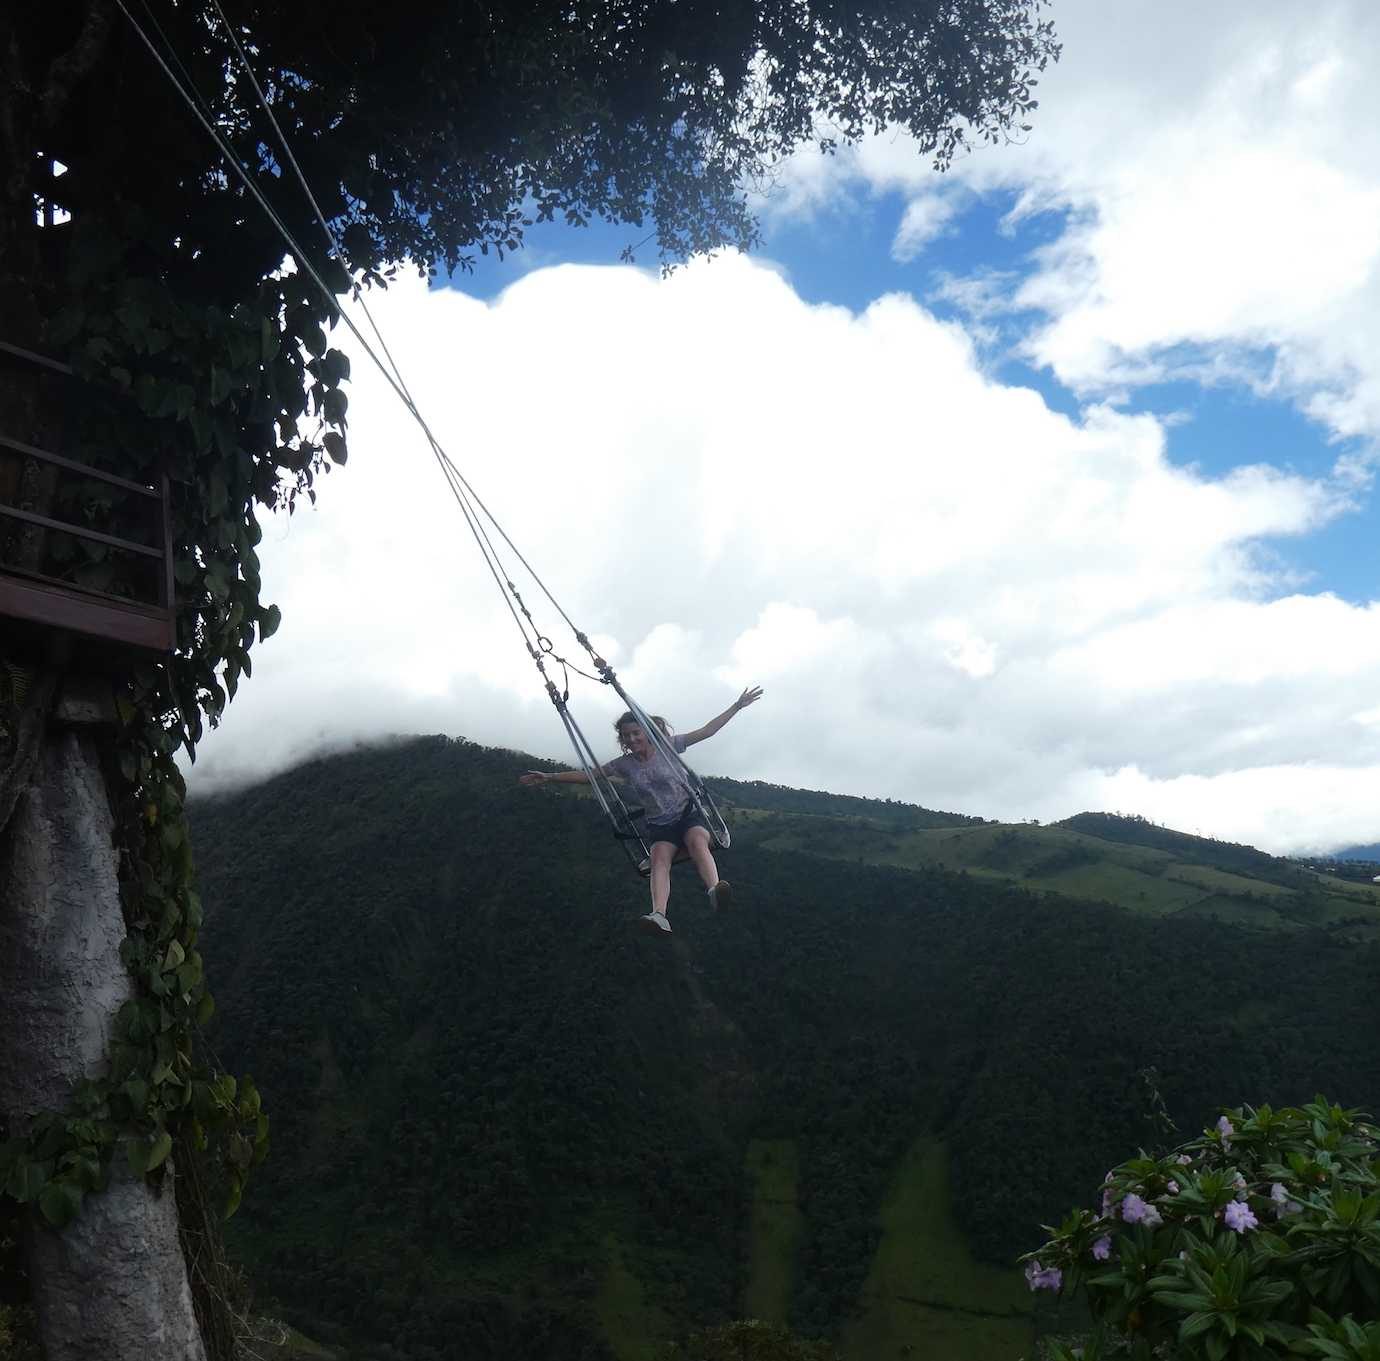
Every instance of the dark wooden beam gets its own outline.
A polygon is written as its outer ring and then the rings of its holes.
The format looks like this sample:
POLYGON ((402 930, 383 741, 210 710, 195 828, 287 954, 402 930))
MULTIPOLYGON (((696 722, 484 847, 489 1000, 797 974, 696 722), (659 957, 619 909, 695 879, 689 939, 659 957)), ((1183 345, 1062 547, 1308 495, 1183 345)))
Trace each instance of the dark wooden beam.
POLYGON ((42 625, 46 628, 64 629, 84 636, 99 638, 162 652, 171 652, 175 646, 175 623, 167 610, 84 597, 77 592, 43 584, 0 573, 0 614, 42 625))

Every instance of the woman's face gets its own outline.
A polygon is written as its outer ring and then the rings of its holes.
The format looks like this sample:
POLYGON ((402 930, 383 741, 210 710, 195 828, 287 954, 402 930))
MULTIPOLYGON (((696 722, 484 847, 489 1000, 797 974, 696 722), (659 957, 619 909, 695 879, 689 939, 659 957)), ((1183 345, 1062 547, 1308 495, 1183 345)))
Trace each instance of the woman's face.
POLYGON ((624 741, 631 754, 640 759, 644 758, 651 752, 651 747, 644 730, 641 725, 634 723, 624 725, 622 732, 624 741))

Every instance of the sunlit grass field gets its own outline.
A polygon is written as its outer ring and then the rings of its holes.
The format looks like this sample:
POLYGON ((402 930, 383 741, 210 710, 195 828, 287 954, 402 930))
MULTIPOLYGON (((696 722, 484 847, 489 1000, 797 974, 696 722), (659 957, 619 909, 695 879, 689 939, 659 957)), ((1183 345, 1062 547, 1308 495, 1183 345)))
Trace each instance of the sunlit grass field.
POLYGON ((793 1140, 754 1141, 749 1144, 746 1165, 753 1189, 749 1243, 748 1276, 743 1299, 743 1316, 783 1325, 788 1322, 797 1255, 805 1220, 798 1204, 798 1149, 793 1140))
POLYGON ((906 1356, 935 1361, 1016 1361, 1032 1353, 1033 1333, 1031 1296, 1018 1269, 1005 1270, 973 1261, 950 1210, 947 1151, 940 1141, 927 1137, 916 1141, 903 1161, 880 1215, 883 1236, 862 1291, 858 1317, 844 1329, 840 1344, 848 1361, 872 1361, 876 1358, 906 1356))
MULTIPOLYGON (((1060 825, 986 823, 959 827, 896 827, 867 817, 776 812, 750 808, 734 810, 734 823, 742 838, 769 848, 906 869, 937 868, 1060 895, 1076 901, 1112 903, 1138 915, 1156 917, 1207 917, 1266 930, 1335 929, 1358 941, 1380 936, 1380 885, 1338 878, 1334 873, 1298 871, 1297 888, 1243 871, 1183 860, 1171 851, 1103 838, 1060 825)), ((1212 856, 1213 843, 1185 837, 1184 842, 1202 845, 1204 856, 1212 856)))

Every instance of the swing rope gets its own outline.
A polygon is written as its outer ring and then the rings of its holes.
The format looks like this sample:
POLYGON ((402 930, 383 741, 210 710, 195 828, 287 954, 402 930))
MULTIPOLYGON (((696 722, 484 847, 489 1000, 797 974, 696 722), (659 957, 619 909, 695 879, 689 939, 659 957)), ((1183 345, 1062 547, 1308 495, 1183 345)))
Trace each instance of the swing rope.
POLYGON ((627 807, 568 708, 570 671, 614 688, 643 728, 652 747, 668 762, 720 845, 729 846, 729 832, 707 788, 647 714, 625 690, 613 669, 598 653, 585 632, 576 625, 476 490, 447 454, 420 411, 369 307, 344 248, 326 217, 272 109, 234 29, 217 0, 211 0, 242 67, 327 240, 328 252, 348 279, 351 298, 360 306, 386 363, 346 311, 215 123, 215 117, 147 3, 143 4, 168 51, 186 78, 185 86, 123 0, 115 2, 183 102, 196 117, 286 245, 293 258, 313 280, 335 319, 342 321, 422 431, 568 735, 580 767, 623 848, 636 866, 649 850, 636 822, 642 811, 627 807), (556 652, 550 637, 539 627, 489 533, 490 525, 589 655, 597 675, 590 674, 556 652), (564 686, 559 689, 545 668, 547 656, 562 667, 564 686))

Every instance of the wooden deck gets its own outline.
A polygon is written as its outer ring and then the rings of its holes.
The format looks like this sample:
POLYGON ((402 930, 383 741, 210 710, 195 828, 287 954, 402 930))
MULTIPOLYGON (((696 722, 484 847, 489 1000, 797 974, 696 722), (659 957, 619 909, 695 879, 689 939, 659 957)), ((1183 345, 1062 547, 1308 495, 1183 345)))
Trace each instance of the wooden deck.
MULTIPOLYGON (((0 639, 17 631, 3 626, 8 621, 22 622, 26 636, 36 630, 77 637, 90 642, 108 642, 120 649, 168 653, 176 647, 175 598, 166 477, 157 486, 130 480, 0 430, 0 639), (116 561, 125 567, 116 580, 99 585, 80 578, 81 556, 67 569, 55 559, 54 544, 76 544, 92 561, 116 561), (90 507, 103 497, 121 507, 124 519, 104 524, 90 507), (66 507, 80 502, 87 508, 80 520, 66 507), (24 492, 37 484, 46 489, 40 498, 24 492), (97 495, 81 498, 82 489, 94 489, 97 495)), ((35 380, 81 382, 67 365, 0 340, 0 362, 33 373, 35 380)))

